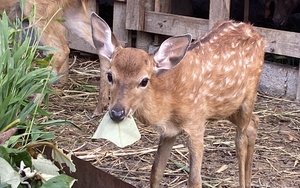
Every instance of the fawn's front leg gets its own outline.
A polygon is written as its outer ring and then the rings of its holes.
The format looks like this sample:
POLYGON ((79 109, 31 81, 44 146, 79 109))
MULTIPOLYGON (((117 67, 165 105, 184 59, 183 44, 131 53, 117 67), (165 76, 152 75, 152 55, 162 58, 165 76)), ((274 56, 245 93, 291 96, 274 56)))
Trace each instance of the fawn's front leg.
POLYGON ((191 188, 201 188, 202 186, 201 172, 203 155, 204 147, 204 135, 205 127, 204 125, 205 121, 204 121, 200 123, 198 122, 194 124, 196 126, 187 126, 187 129, 184 130, 188 133, 188 139, 189 159, 190 171, 188 183, 188 187, 191 188))
POLYGON ((176 136, 170 137, 164 137, 163 134, 160 138, 158 149, 156 154, 155 157, 154 163, 152 167, 150 181, 150 187, 153 188, 158 188, 163 176, 170 153, 174 144, 176 140, 176 136))

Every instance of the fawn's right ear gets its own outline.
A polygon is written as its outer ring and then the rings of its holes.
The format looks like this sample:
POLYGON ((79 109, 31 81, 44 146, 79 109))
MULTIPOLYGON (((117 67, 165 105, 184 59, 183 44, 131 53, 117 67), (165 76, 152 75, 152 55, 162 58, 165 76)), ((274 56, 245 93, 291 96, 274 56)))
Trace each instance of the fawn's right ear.
POLYGON ((164 41, 159 48, 154 54, 153 58, 156 63, 156 67, 158 71, 158 73, 162 70, 167 70, 172 68, 175 66, 182 60, 186 53, 191 41, 192 37, 190 34, 184 34, 186 35, 171 37, 164 41))
POLYGON ((104 57, 111 61, 114 50, 120 45, 112 33, 110 28, 106 22, 100 17, 95 13, 93 12, 91 15, 91 20, 92 36, 94 44, 97 50, 99 55, 104 57))

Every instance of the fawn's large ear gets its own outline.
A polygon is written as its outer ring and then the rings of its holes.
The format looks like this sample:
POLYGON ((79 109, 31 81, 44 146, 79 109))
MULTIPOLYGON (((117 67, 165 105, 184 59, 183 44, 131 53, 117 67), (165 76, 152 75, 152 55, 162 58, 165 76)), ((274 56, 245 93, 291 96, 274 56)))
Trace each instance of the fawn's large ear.
POLYGON ((102 56, 106 58, 110 61, 111 61, 112 57, 112 55, 116 47, 120 46, 118 42, 112 33, 110 28, 106 22, 100 17, 95 13, 93 12, 91 15, 91 22, 92 34, 93 42, 98 52, 98 55, 102 56))
POLYGON ((156 67, 159 71, 163 69, 166 70, 166 69, 170 69, 177 65, 182 59, 184 57, 189 46, 191 41, 191 37, 190 33, 185 35, 172 37, 164 41, 159 48, 154 54, 154 60, 156 63, 156 67))

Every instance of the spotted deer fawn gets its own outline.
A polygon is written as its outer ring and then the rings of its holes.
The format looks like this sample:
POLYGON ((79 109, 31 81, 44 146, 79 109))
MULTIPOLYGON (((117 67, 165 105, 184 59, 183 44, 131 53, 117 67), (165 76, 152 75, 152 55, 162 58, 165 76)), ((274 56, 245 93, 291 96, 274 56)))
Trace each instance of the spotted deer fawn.
POLYGON ((187 145, 189 150, 190 172, 188 183, 188 187, 202 187, 201 168, 204 146, 203 139, 206 120, 227 119, 236 125, 236 135, 235 140, 239 169, 239 179, 240 187, 250 187, 253 156, 255 142, 258 126, 258 118, 252 113, 257 94, 257 86, 262 70, 264 58, 264 48, 265 42, 259 33, 254 30, 252 26, 244 23, 236 23, 232 21, 225 21, 217 23, 207 34, 191 43, 191 34, 172 37, 163 42, 157 51, 153 54, 149 54, 139 49, 121 47, 108 26, 103 19, 92 13, 91 19, 93 40, 100 56, 110 62, 110 67, 107 71, 107 79, 110 84, 111 98, 109 112, 111 119, 116 122, 120 122, 128 116, 134 114, 137 119, 144 123, 158 126, 161 130, 159 145, 152 169, 150 183, 153 188, 158 187, 163 175, 166 164, 177 135, 183 131, 188 134, 187 145))

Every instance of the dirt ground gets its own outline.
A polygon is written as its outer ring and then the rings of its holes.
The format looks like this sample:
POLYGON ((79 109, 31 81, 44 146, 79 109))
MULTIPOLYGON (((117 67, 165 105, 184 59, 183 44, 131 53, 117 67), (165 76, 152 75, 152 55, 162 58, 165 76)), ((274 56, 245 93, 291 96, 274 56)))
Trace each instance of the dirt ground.
MULTIPOLYGON (((99 64, 96 57, 72 52, 72 56, 69 82, 62 89, 57 89, 57 94, 51 96, 49 104, 54 119, 66 119, 74 122, 81 130, 75 128, 68 125, 52 128, 57 136, 58 145, 63 149, 72 150, 77 157, 89 161, 94 165, 111 174, 137 187, 149 187, 149 180, 151 167, 157 146, 159 135, 154 127, 138 124, 142 137, 139 141, 128 147, 122 149, 105 140, 92 141, 91 139, 102 117, 92 118, 92 113, 97 103, 99 74, 99 64)), ((254 113, 260 117, 260 125, 257 138, 254 157, 252 187, 300 187, 300 105, 294 102, 278 98, 271 97, 259 94, 254 113)), ((234 145, 235 127, 225 120, 207 124, 205 138, 205 149, 202 170, 202 176, 204 187, 238 187, 238 168, 234 145)), ((185 187, 188 177, 188 152, 186 147, 185 134, 177 138, 168 163, 162 183, 162 187, 185 187)))

